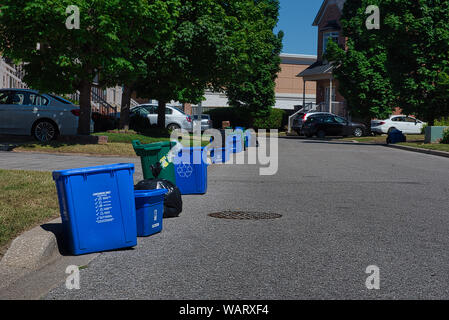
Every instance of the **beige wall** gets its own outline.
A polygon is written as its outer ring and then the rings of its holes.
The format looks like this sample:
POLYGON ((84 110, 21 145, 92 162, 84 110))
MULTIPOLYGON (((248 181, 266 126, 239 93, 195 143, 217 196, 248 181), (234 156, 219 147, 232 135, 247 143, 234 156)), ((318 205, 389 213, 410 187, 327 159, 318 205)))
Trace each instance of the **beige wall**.
MULTIPOLYGON (((298 74, 303 71, 309 67, 309 65, 301 65, 285 64, 281 64, 281 71, 278 75, 278 77, 276 80, 276 93, 301 94, 303 94, 303 86, 304 86, 302 78, 297 77, 298 74)), ((316 94, 316 82, 306 82, 306 94, 316 94)))

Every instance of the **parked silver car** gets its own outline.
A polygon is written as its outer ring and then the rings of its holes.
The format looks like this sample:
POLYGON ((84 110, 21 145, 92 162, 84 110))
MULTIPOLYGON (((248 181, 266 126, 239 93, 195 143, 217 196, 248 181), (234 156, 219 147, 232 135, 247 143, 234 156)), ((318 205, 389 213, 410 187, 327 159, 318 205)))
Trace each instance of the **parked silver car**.
MULTIPOLYGON (((166 121, 165 125, 168 130, 184 129, 189 132, 193 132, 193 125, 191 116, 187 115, 181 110, 175 107, 171 106, 166 106, 166 121)), ((158 113, 157 111, 158 107, 157 105, 148 104, 144 104, 135 107, 131 109, 131 113, 136 113, 140 109, 146 110, 148 119, 149 119, 151 125, 157 125, 158 113)))
MULTIPOLYGON (((210 117, 210 115, 204 114, 202 115, 201 116, 201 131, 203 132, 207 130, 212 128, 212 121, 210 117)), ((198 121, 199 116, 197 115, 193 115, 193 121, 196 122, 198 121)))
POLYGON ((0 134, 23 135, 31 135, 41 142, 47 142, 53 140, 59 135, 75 135, 77 132, 79 116, 80 112, 79 107, 60 97, 49 94, 42 94, 35 90, 23 89, 0 89, 0 134))

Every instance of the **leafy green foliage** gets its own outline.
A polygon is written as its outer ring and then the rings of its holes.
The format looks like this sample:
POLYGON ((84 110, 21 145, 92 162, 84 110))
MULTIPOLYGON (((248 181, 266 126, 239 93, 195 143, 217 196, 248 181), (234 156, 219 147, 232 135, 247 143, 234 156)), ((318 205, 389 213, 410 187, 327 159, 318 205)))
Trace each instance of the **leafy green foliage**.
POLYGON ((264 117, 259 117, 255 119, 253 125, 254 129, 279 129, 281 128, 284 115, 285 111, 280 109, 270 108, 269 111, 269 115, 264 117))
POLYGON ((6 56, 26 63, 25 68, 26 74, 24 80, 30 86, 40 90, 58 93, 72 93, 79 89, 81 113, 78 130, 80 134, 89 134, 91 108, 90 103, 90 95, 91 85, 96 75, 116 69, 121 72, 132 71, 137 64, 129 59, 136 43, 154 44, 159 40, 159 36, 166 28, 170 20, 167 10, 172 1, 141 0, 2 0, 0 7, 0 49, 6 56), (77 5, 80 10, 80 29, 68 30, 65 25, 67 17, 66 8, 71 5, 77 5), (36 48, 36 43, 40 43, 40 50, 36 48))
POLYGON ((442 138, 441 143, 445 144, 449 144, 449 129, 444 131, 443 140, 442 138))
POLYGON ((152 48, 146 52, 144 60, 146 65, 146 75, 136 82, 135 87, 140 97, 156 99, 160 101, 158 123, 161 127, 165 125, 165 111, 160 109, 165 107, 165 103, 174 100, 182 102, 199 103, 203 98, 206 87, 219 87, 226 80, 225 68, 230 60, 232 46, 228 42, 227 31, 224 24, 225 16, 223 9, 216 1, 202 0, 183 0, 178 9, 175 23, 170 31, 163 34, 161 40, 152 48))
POLYGON ((380 1, 367 0, 355 1, 348 0, 345 4, 341 21, 344 33, 348 40, 345 49, 330 41, 327 47, 325 57, 335 65, 334 74, 339 83, 339 91, 345 97, 349 111, 354 116, 361 119, 368 119, 377 118, 381 119, 388 118, 391 114, 393 109, 398 106, 396 102, 396 95, 392 87, 386 67, 387 58, 386 49, 380 38, 380 34, 375 30, 367 30, 365 23, 367 16, 364 11, 368 5, 378 5, 380 1))
POLYGON ((400 106, 406 114, 415 114, 428 122, 431 126, 436 118, 449 115, 448 82, 447 72, 449 65, 449 2, 445 0, 405 0, 401 1, 391 0, 381 0, 380 9, 384 14, 383 22, 379 34, 387 50, 387 67, 394 89, 398 92, 400 106))
POLYGON ((279 0, 244 0, 229 3, 226 10, 229 17, 230 28, 234 30, 232 37, 237 49, 234 56, 236 66, 226 91, 231 106, 248 108, 252 117, 263 117, 269 114, 269 108, 275 104, 275 80, 280 69, 280 60, 279 56, 282 46, 283 33, 274 34, 273 30, 277 24, 279 13, 279 0))

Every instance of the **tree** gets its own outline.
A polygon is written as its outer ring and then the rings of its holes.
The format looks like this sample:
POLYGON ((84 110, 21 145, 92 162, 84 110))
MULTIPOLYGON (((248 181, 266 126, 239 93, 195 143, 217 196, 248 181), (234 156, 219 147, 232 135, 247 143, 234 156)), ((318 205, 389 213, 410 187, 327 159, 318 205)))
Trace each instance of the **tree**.
POLYGON ((348 40, 347 51, 330 44, 327 55, 329 60, 335 61, 335 74, 340 83, 340 90, 348 101, 351 111, 379 117, 385 115, 392 106, 400 107, 405 114, 413 114, 433 124, 434 120, 449 114, 447 87, 447 72, 449 65, 449 29, 447 25, 449 18, 449 2, 442 0, 375 0, 346 0, 342 20, 343 31, 348 40), (368 16, 365 11, 369 5, 376 5, 380 8, 381 18, 380 30, 368 30, 364 24, 368 16))
POLYGON ((131 0, 2 0, 0 7, 0 48, 8 57, 25 62, 25 82, 32 88, 58 93, 71 93, 80 90, 80 114, 78 134, 89 134, 91 117, 91 95, 92 81, 105 70, 117 69, 130 71, 135 64, 129 61, 131 45, 136 43, 136 39, 143 38, 146 43, 156 43, 159 35, 166 27, 167 10, 165 1, 131 0), (74 5, 79 9, 80 29, 66 29, 66 22, 68 16, 65 9, 74 5), (153 28, 140 28, 150 24, 153 28), (36 43, 40 43, 40 48, 36 48, 36 43))
POLYGON ((147 52, 144 60, 147 68, 146 75, 136 82, 136 92, 140 97, 151 98, 158 100, 158 127, 165 127, 165 107, 167 102, 174 100, 182 102, 199 103, 203 98, 205 88, 216 88, 222 86, 230 72, 228 67, 232 49, 228 41, 228 31, 224 25, 225 16, 223 8, 216 1, 202 0, 182 0, 180 5, 176 24, 170 32, 165 33, 160 42, 147 52))
POLYGON ((237 49, 234 53, 236 66, 226 91, 231 106, 244 108, 249 111, 250 117, 267 117, 270 113, 270 109, 275 103, 275 80, 280 70, 280 54, 282 46, 283 33, 274 34, 273 30, 277 25, 279 14, 279 0, 249 0, 236 3, 231 2, 227 9, 227 14, 235 18, 233 26, 235 32, 232 36, 232 42, 237 44, 237 49))
POLYGON ((156 44, 166 40, 166 35, 172 33, 177 22, 179 7, 180 9, 180 0, 171 0, 169 1, 157 1, 152 3, 153 8, 152 12, 159 12, 158 20, 164 21, 162 29, 156 34, 156 38, 147 36, 153 34, 155 26, 150 23, 144 23, 136 29, 132 37, 126 39, 126 46, 127 50, 122 58, 118 59, 116 64, 111 65, 102 72, 102 84, 114 86, 121 83, 123 87, 119 128, 127 130, 129 129, 131 97, 136 88, 136 83, 148 76, 148 67, 145 60, 149 52, 154 48, 156 44))
POLYGON ((390 116, 393 110, 397 106, 397 98, 392 86, 386 67, 387 58, 386 49, 378 30, 368 30, 364 22, 367 18, 366 9, 369 5, 376 4, 374 0, 354 1, 349 0, 345 4, 341 21, 344 35, 347 39, 346 47, 342 47, 330 40, 327 46, 325 58, 333 63, 334 69, 333 73, 339 84, 339 91, 346 98, 348 111, 354 116, 365 120, 368 124, 372 118, 386 118, 390 116))
POLYGON ((383 24, 379 32, 383 39, 387 52, 387 67, 394 89, 398 92, 401 107, 406 114, 415 114, 433 125, 435 119, 449 114, 447 93, 444 89, 445 83, 445 73, 449 65, 449 30, 448 26, 449 16, 449 2, 445 0, 405 0, 401 1, 387 0, 381 0, 379 9, 385 14, 383 24))

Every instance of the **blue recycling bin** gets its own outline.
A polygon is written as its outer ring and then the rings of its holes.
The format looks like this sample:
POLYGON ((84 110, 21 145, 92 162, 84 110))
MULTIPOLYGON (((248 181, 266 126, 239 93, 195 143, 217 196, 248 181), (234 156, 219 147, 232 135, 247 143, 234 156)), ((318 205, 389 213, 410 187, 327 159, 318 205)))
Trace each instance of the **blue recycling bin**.
POLYGON ((253 135, 252 131, 248 130, 246 130, 244 134, 244 144, 245 148, 254 147, 255 145, 255 135, 253 135))
POLYGON ((210 154, 211 162, 215 164, 218 163, 224 163, 228 162, 230 158, 231 148, 212 148, 210 154))
POLYGON ((226 147, 230 148, 231 149, 233 153, 239 153, 243 151, 242 137, 241 133, 235 133, 234 131, 234 133, 227 136, 226 141, 226 147))
POLYGON ((155 190, 135 190, 136 219, 137 231, 137 237, 145 237, 153 235, 162 231, 163 223, 164 201, 164 196, 168 190, 165 189, 159 189, 155 190))
POLYGON ((75 255, 132 247, 137 245, 136 214, 135 208, 133 179, 134 169, 134 164, 115 164, 102 166, 58 171, 53 172, 53 178, 56 184, 64 233, 70 252, 75 255))
POLYGON ((182 195, 203 194, 207 193, 207 166, 208 168, 207 159, 207 147, 191 147, 189 148, 182 148, 174 160, 175 168, 176 186, 179 188, 182 195))

